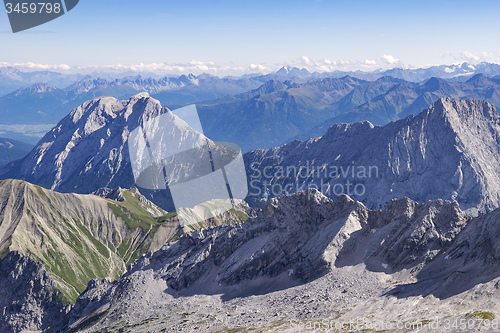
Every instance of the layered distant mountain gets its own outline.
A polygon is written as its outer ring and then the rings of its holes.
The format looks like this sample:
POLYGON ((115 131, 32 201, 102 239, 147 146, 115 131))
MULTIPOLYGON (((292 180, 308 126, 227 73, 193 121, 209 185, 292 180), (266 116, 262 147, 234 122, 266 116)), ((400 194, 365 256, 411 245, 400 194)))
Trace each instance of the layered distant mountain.
POLYGON ((0 165, 6 164, 9 162, 20 159, 24 157, 32 150, 33 146, 29 144, 22 142, 10 139, 4 138, 0 138, 0 165))
POLYGON ((125 99, 132 95, 142 92, 147 92, 153 97, 157 99, 165 105, 174 105, 192 103, 203 100, 219 98, 231 94, 238 94, 255 88, 261 85, 265 80, 258 78, 221 78, 209 75, 202 75, 196 76, 190 74, 177 77, 166 77, 159 79, 147 78, 140 76, 128 77, 121 79, 102 79, 86 78, 67 87, 68 99, 86 100, 102 96, 112 96, 118 99, 125 99))
POLYGON ((235 142, 245 151, 260 148, 268 148, 285 142, 292 137, 306 132, 310 129, 332 117, 336 114, 336 109, 332 105, 338 102, 356 87, 365 81, 349 77, 338 79, 325 79, 301 84, 288 81, 269 81, 257 89, 246 93, 213 101, 197 103, 201 120, 204 126, 206 134, 213 140, 235 142))
MULTIPOLYGON (((40 83, 17 90, 0 98, 0 126, 18 125, 18 131, 22 131, 22 125, 55 124, 72 110, 86 101, 103 96, 111 96, 118 99, 127 99, 132 95, 142 92, 147 92, 163 104, 173 109, 182 105, 196 103, 199 107, 201 118, 207 133, 213 140, 237 143, 245 151, 261 148, 268 148, 285 143, 293 139, 306 139, 323 135, 329 127, 337 123, 367 120, 376 125, 381 125, 418 113, 441 97, 486 99, 498 107, 500 103, 500 80, 480 74, 471 77, 466 75, 468 81, 455 81, 434 77, 422 83, 417 83, 389 76, 369 77, 374 80, 363 80, 350 75, 339 78, 323 78, 295 68, 284 68, 276 73, 262 76, 220 78, 208 75, 186 75, 156 79, 138 76, 116 79, 85 78, 63 89, 48 84, 40 83)), ((467 66, 463 65, 454 70, 465 70, 467 66)), ((483 68, 492 75, 495 70, 483 68)))
POLYGON ((54 86, 44 83, 37 83, 29 87, 20 89, 4 96, 0 97, 0 123, 4 125, 21 124, 27 124, 31 125, 38 124, 52 124, 56 123, 68 113, 67 107, 72 107, 68 105, 66 92, 54 86))
POLYGON ((269 81, 257 89, 250 92, 213 101, 197 103, 208 136, 215 141, 228 141, 238 143, 245 151, 261 148, 268 148, 285 143, 293 139, 306 139, 323 135, 329 127, 337 123, 349 123, 366 120, 376 125, 384 125, 412 114, 417 114, 442 97, 486 99, 500 108, 500 81, 479 74, 464 82, 451 82, 437 78, 432 78, 421 84, 401 80, 390 77, 383 77, 375 81, 366 81, 347 76, 342 78, 317 80, 299 84, 289 81, 269 81))
POLYGON ((371 81, 387 76, 413 82, 422 82, 434 77, 453 80, 454 81, 464 81, 477 74, 483 74, 489 76, 496 76, 500 74, 500 64, 482 62, 475 65, 465 62, 461 64, 432 66, 427 68, 394 68, 386 70, 377 70, 369 72, 361 71, 350 71, 318 72, 311 73, 304 68, 285 66, 275 73, 274 72, 263 76, 269 80, 292 80, 296 82, 303 82, 325 78, 338 78, 348 76, 371 81))
POLYGON ((459 201, 460 207, 473 213, 489 211, 500 206, 500 117, 492 103, 472 99, 462 100, 443 98, 416 116, 411 115, 404 119, 382 126, 375 126, 366 121, 350 124, 338 124, 331 127, 323 137, 303 141, 294 141, 280 147, 264 150, 256 150, 245 154, 251 199, 267 198, 295 192, 310 187, 317 188, 332 198, 345 192, 371 208, 382 208, 392 198, 408 197, 419 202, 441 198, 459 201))
POLYGON ((49 71, 42 71, 24 72, 11 67, 0 67, 0 96, 7 94, 21 88, 25 88, 34 84, 41 82, 63 88, 73 83, 78 80, 82 79, 85 75, 77 74, 65 74, 49 71))
MULTIPOLYGON (((219 87, 224 86, 224 82, 230 85, 233 81, 233 89, 244 86, 256 81, 263 83, 270 80, 304 82, 326 78, 338 78, 346 76, 350 76, 366 80, 375 80, 385 76, 389 76, 413 82, 423 82, 432 77, 436 77, 458 81, 464 81, 477 74, 483 74, 491 77, 500 75, 500 65, 493 63, 482 62, 475 65, 466 63, 459 64, 433 66, 426 68, 394 68, 386 70, 381 69, 369 72, 359 70, 355 71, 311 72, 304 68, 285 66, 274 72, 267 74, 258 73, 224 77, 220 79, 210 74, 202 74, 195 77, 199 80, 210 79, 221 80, 219 87)), ((170 88, 179 88, 187 85, 180 85, 174 81, 189 81, 192 74, 176 76, 170 75, 163 77, 155 73, 121 72, 116 73, 96 72, 89 75, 77 74, 66 74, 50 71, 42 71, 24 72, 12 67, 0 67, 0 96, 31 85, 42 82, 63 89, 71 85, 78 84, 89 79, 94 80, 98 78, 113 78, 111 79, 100 79, 101 83, 111 84, 115 81, 124 83, 129 81, 146 80, 151 82, 158 81, 170 81, 174 84, 170 88)), ((220 91, 216 87, 213 91, 220 91)))
POLYGON ((131 96, 141 92, 147 92, 167 105, 177 105, 196 102, 201 100, 214 99, 233 94, 238 94, 255 88, 264 83, 256 79, 228 79, 205 75, 195 76, 191 74, 173 78, 167 77, 160 79, 144 78, 140 76, 120 79, 99 79, 85 78, 63 89, 46 83, 37 83, 28 87, 19 89, 4 96, 0 97, 0 124, 51 124, 59 122, 71 110, 88 100, 103 96, 110 96, 120 99, 127 99, 131 96))

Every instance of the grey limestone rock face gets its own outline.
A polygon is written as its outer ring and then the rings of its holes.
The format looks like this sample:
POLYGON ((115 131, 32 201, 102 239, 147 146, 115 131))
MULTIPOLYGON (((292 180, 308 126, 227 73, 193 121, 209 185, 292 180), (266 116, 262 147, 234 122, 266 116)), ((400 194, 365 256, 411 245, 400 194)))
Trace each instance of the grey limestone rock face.
POLYGON ((4 259, 0 260, 0 332, 34 332, 38 331, 49 332, 55 332, 64 325, 66 314, 69 308, 60 302, 60 291, 57 290, 53 280, 45 270, 42 265, 28 257, 24 257, 15 252, 11 252, 4 259))
POLYGON ((129 133, 138 126, 148 120, 168 112, 168 108, 163 108, 157 100, 149 97, 145 92, 134 96, 127 101, 120 101, 111 97, 102 97, 88 101, 76 108, 55 127, 49 131, 28 155, 14 165, 9 165, 3 178, 7 177, 26 180, 46 188, 63 192, 91 193, 103 187, 114 188, 118 186, 129 189, 134 183, 127 143, 129 133))
POLYGON ((125 200, 121 192, 121 188, 119 187, 112 189, 104 187, 97 190, 92 193, 93 194, 100 197, 113 200, 122 202, 125 200))
POLYGON ((138 272, 152 272, 155 279, 163 280, 170 289, 182 290, 198 284, 204 285, 207 291, 214 288, 243 284, 259 278, 276 278, 285 274, 298 283, 309 282, 338 267, 366 262, 369 269, 390 273, 406 269, 420 269, 443 249, 447 248, 471 218, 460 210, 456 202, 441 201, 419 204, 406 198, 392 201, 384 211, 373 211, 346 196, 342 196, 333 201, 314 189, 273 199, 268 204, 257 216, 240 225, 215 227, 191 232, 182 236, 178 242, 164 245, 159 251, 145 255, 129 266, 126 274, 116 284, 109 284, 109 288, 121 288, 122 283, 138 272))
MULTIPOLYGON (((483 215, 471 220, 460 234, 454 239, 452 244, 449 248, 438 255, 435 260, 425 267, 417 276, 420 281, 433 280, 437 280, 432 289, 425 290, 426 293, 432 293, 439 297, 447 297, 470 289, 479 284, 486 283, 500 277, 500 241, 498 236, 500 233, 500 211, 498 209, 490 213, 483 215)), ((496 289, 500 289, 500 283, 495 284, 496 289)))
POLYGON ((461 208, 474 214, 490 211, 500 206, 500 174, 498 170, 500 159, 500 116, 491 103, 472 99, 462 100, 443 98, 416 116, 411 116, 384 126, 374 126, 368 122, 333 125, 323 137, 302 142, 294 141, 283 146, 266 150, 256 150, 245 155, 245 162, 249 166, 248 173, 250 192, 256 200, 267 195, 271 197, 283 194, 279 189, 286 189, 290 193, 310 187, 317 188, 332 199, 340 193, 348 194, 372 209, 382 209, 391 199, 407 197, 418 202, 440 199, 457 201, 461 208), (305 172, 289 174, 288 170, 301 170, 305 172), (279 170, 285 170, 285 174, 279 174, 279 170))
POLYGON ((209 229, 187 235, 174 244, 165 246, 150 257, 141 257, 132 269, 159 268, 158 274, 174 289, 188 288, 213 268, 217 271, 216 282, 223 285, 234 285, 244 280, 250 280, 260 276, 275 277, 285 272, 302 282, 307 282, 318 277, 337 266, 352 265, 365 261, 370 265, 379 264, 375 269, 389 272, 398 271, 405 268, 419 268, 431 260, 442 250, 448 247, 456 236, 466 225, 471 218, 460 210, 457 203, 442 200, 420 204, 406 198, 392 201, 384 211, 373 211, 346 196, 342 196, 333 201, 314 189, 288 196, 272 199, 257 217, 240 226, 209 229))
POLYGON ((340 315, 345 311, 352 312, 351 317, 384 314, 388 305, 396 313, 406 316, 412 313, 431 311, 436 316, 448 316, 464 312, 455 304, 480 304, 486 309, 498 309, 491 297, 498 294, 500 273, 499 246, 496 236, 498 227, 498 210, 473 218, 461 211, 457 202, 441 200, 418 203, 406 198, 391 200, 384 210, 372 210, 346 196, 340 196, 333 201, 314 189, 272 199, 263 209, 243 224, 235 226, 219 226, 187 233, 174 243, 167 244, 155 253, 148 253, 129 266, 127 272, 117 281, 93 280, 69 314, 69 329, 86 329, 90 332, 129 326, 144 331, 165 329, 175 331, 203 327, 208 331, 220 329, 219 325, 244 322, 251 327, 260 327, 278 317, 296 316, 309 319, 316 310, 328 318, 332 311, 340 315), (280 313, 282 307, 291 313, 280 313), (219 318, 213 324, 209 318, 219 318), (227 318, 234 311, 234 317, 227 318))

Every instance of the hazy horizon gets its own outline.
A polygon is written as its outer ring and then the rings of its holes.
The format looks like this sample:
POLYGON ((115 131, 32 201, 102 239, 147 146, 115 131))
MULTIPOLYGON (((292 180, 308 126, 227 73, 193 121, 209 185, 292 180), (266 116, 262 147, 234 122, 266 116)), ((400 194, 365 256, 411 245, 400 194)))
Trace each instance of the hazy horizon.
POLYGON ((195 65, 191 66, 179 65, 157 64, 143 64, 127 66, 119 65, 85 66, 51 65, 45 64, 23 63, 4 63, 0 62, 0 69, 5 68, 13 68, 22 72, 30 72, 47 71, 70 75, 74 74, 87 75, 97 74, 121 77, 125 75, 142 75, 165 76, 198 75, 207 74, 220 77, 233 76, 256 75, 265 75, 275 73, 283 68, 305 70, 312 74, 317 73, 328 73, 343 72, 347 73, 362 72, 367 74, 383 72, 389 70, 397 69, 408 70, 423 70, 441 66, 454 67, 459 67, 466 64, 476 66, 483 63, 485 64, 500 65, 500 63, 483 61, 477 62, 464 61, 454 63, 433 65, 420 67, 399 66, 393 67, 382 67, 370 69, 363 68, 353 69, 316 70, 310 67, 291 64, 285 64, 264 70, 260 71, 256 70, 252 71, 245 68, 222 68, 218 69, 216 65, 211 67, 195 65))
POLYGON ((311 72, 352 71, 359 70, 368 71, 398 67, 407 68, 423 68, 436 65, 468 62, 473 64, 481 62, 500 63, 500 44, 493 42, 499 38, 499 24, 496 16, 500 9, 500 2, 493 0, 483 1, 480 6, 472 6, 467 1, 384 1, 374 2, 363 0, 348 2, 314 0, 233 2, 224 0, 179 2, 154 0, 139 4, 130 0, 117 3, 86 0, 62 17, 35 28, 15 34, 11 32, 6 13, 0 14, 0 66, 12 66, 25 69, 67 71, 72 72, 129 70, 146 72, 179 73, 208 73, 222 76, 274 71, 285 65, 307 69, 311 72))

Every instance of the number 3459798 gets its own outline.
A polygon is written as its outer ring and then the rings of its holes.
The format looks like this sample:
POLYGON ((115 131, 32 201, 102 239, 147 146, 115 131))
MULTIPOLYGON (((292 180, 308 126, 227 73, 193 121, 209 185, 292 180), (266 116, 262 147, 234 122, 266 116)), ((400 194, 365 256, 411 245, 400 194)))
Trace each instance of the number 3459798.
POLYGON ((51 4, 53 3, 46 3, 40 2, 38 3, 33 2, 29 3, 16 3, 18 4, 7 3, 5 4, 6 8, 7 14, 13 13, 26 14, 30 13, 31 14, 40 13, 38 14, 47 13, 47 14, 54 13, 60 13, 62 9, 61 8, 61 4, 59 3, 51 4))

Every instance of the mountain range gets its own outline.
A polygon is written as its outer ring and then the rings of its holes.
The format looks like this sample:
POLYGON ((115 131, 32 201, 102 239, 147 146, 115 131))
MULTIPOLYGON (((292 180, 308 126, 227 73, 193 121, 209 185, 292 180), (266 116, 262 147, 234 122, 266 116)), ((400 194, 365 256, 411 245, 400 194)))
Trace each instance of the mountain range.
MULTIPOLYGON (((126 270, 126 266, 147 252, 155 251, 168 241, 174 241, 186 232, 215 225, 240 223, 246 219, 247 206, 240 201, 235 209, 228 210, 200 223, 196 219, 180 222, 175 211, 167 213, 142 196, 136 188, 129 190, 118 188, 113 190, 105 188, 96 191, 94 195, 61 194, 18 180, 0 180, 0 278, 1 284, 0 297, 0 331, 7 332, 23 330, 58 319, 60 324, 66 308, 75 302, 77 297, 85 290, 89 281, 96 278, 118 279, 126 270), (20 308, 27 309, 20 315, 20 308)), ((213 211, 231 204, 219 199, 198 207, 198 214, 204 209, 213 211)))
MULTIPOLYGON (((248 201, 258 206, 268 198, 314 186, 333 199, 340 193, 347 193, 370 208, 381 208, 392 198, 408 197, 419 202, 441 198, 459 201, 462 209, 474 214, 490 211, 500 206, 500 180, 496 161, 500 161, 500 117, 491 103, 468 99, 464 100, 442 98, 427 110, 383 126, 375 126, 367 121, 349 124, 333 125, 324 136, 306 141, 294 141, 282 146, 266 150, 255 150, 244 155, 250 194, 248 201)), ((156 100, 145 94, 139 94, 126 101, 119 101, 113 98, 94 99, 77 108, 48 133, 26 157, 3 167, 0 172, 2 178, 22 179, 46 188, 63 192, 91 193, 103 187, 132 187, 135 183, 127 145, 128 133, 142 123, 159 115, 166 114, 176 117, 156 100)), ((149 199, 168 210, 172 209, 169 199, 154 191, 140 190, 149 199)), ((178 128, 196 136, 195 132, 178 128)))
POLYGON ((65 87, 84 77, 82 74, 66 74, 50 71, 40 71, 24 72, 12 67, 0 67, 0 96, 10 93, 20 88, 25 88, 34 84, 42 82, 59 87, 65 87))
POLYGON ((417 114, 441 97, 472 98, 490 101, 498 107, 500 103, 500 80, 478 74, 463 82, 456 82, 434 77, 422 83, 417 83, 386 76, 373 81, 367 81, 348 76, 337 78, 311 79, 307 82, 253 79, 222 79, 211 76, 182 76, 178 78, 147 79, 140 77, 117 79, 84 79, 63 90, 47 84, 38 84, 18 90, 0 98, 0 113, 3 126, 19 124, 55 124, 71 110, 87 101, 104 95, 126 100, 132 95, 145 91, 164 105, 174 109, 186 103, 196 103, 206 134, 215 141, 237 143, 244 152, 260 148, 270 148, 297 139, 306 139, 323 135, 329 127, 337 123, 367 120, 376 125, 384 125, 412 114, 417 114))
POLYGON ((208 99, 213 99, 225 96, 229 94, 241 93, 257 87, 263 83, 253 79, 240 80, 222 79, 212 76, 200 76, 196 77, 191 74, 174 78, 166 77, 161 79, 143 78, 141 76, 119 79, 84 78, 63 89, 47 83, 38 83, 22 88, 0 97, 0 108, 1 124, 55 124, 72 110, 86 101, 100 96, 111 96, 121 100, 142 92, 147 92, 158 99, 169 105, 180 105, 208 99))
MULTIPOLYGON (((284 66, 275 72, 264 74, 259 73, 225 77, 221 80, 246 82, 257 81, 263 83, 270 80, 305 82, 311 80, 327 78, 339 78, 345 76, 350 76, 366 80, 375 80, 384 76, 389 76, 413 82, 422 82, 432 77, 436 77, 461 81, 481 73, 491 77, 500 75, 500 65, 493 63, 482 62, 474 65, 465 62, 460 64, 432 66, 427 68, 403 68, 381 69, 373 71, 355 71, 311 72, 304 68, 299 68, 291 66, 284 66)), ((130 71, 121 73, 102 72, 94 72, 88 75, 78 74, 64 74, 52 71, 33 71, 25 72, 12 67, 0 67, 0 96, 7 94, 21 88, 25 88, 36 83, 44 83, 55 86, 61 90, 80 81, 85 82, 89 79, 106 78, 115 78, 119 81, 125 77, 125 81, 135 80, 134 78, 148 77, 150 81, 171 81, 182 80, 192 75, 168 76, 162 77, 154 73, 143 73, 130 71)), ((207 74, 197 75, 197 79, 218 79, 217 77, 207 74)), ((111 83, 115 79, 105 79, 100 81, 111 83)))
MULTIPOLYGON (((311 322, 348 322, 357 318, 396 325, 391 315, 401 322, 423 325, 438 321, 452 320, 493 320, 500 309, 498 301, 499 290, 500 260, 496 252, 499 245, 494 233, 498 228, 498 210, 473 219, 461 210, 456 202, 438 200, 419 204, 407 198, 391 200, 383 210, 372 210, 344 195, 332 201, 316 190, 307 190, 288 196, 271 199, 265 207, 245 223, 232 226, 227 225, 197 230, 184 235, 176 242, 167 243, 155 253, 149 253, 137 260, 119 280, 101 279, 92 280, 74 305, 64 309, 64 316, 60 315, 61 309, 48 301, 38 326, 52 325, 50 331, 77 332, 127 331, 142 332, 168 330, 174 332, 199 330, 204 331, 292 331, 295 325, 311 322), (64 317, 56 327, 51 319, 64 317)), ((0 264, 21 267, 16 276, 7 278, 9 285, 44 278, 43 270, 27 259, 10 254, 0 264), (26 272, 38 271, 28 279, 26 272)), ((49 294, 52 286, 46 283, 42 288, 49 294)), ((30 317, 23 313, 16 323, 30 317)), ((432 331, 427 325, 423 331, 432 331)))
MULTIPOLYGON (((157 193, 135 188, 127 141, 130 131, 159 116, 169 120, 170 130, 183 140, 200 140, 214 144, 145 92, 122 101, 107 96, 84 102, 63 119, 23 158, 0 168, 1 178, 16 178, 0 181, 0 328, 1 332, 42 331, 46 332, 161 331, 287 331, 315 320, 347 321, 362 317, 395 324, 393 317, 402 322, 426 324, 441 320, 495 319, 500 310, 500 257, 497 237, 500 200, 500 117, 491 101, 440 97, 427 109, 381 126, 369 122, 339 123, 329 127, 323 136, 267 149, 257 149, 244 154, 250 195, 247 199, 256 209, 215 199, 200 209, 224 208, 225 213, 200 224, 197 219, 182 225, 174 212, 160 208, 157 193)), ((267 98, 291 98, 292 93, 301 96, 303 104, 312 103, 320 91, 325 102, 355 100, 404 91, 407 82, 391 78, 380 78, 377 83, 347 77, 302 83, 271 81, 248 93, 226 99, 240 102, 255 99, 264 105, 267 98)), ((489 93, 495 98, 495 80, 479 75, 465 82, 452 83, 431 78, 427 83, 410 85, 411 90, 425 89, 450 93, 489 93)), ((191 168, 175 170, 167 178, 190 177, 191 168)), ((203 105, 198 111, 204 128, 210 128, 203 105)), ((293 118, 308 110, 291 107, 293 118)), ((255 118, 275 119, 271 111, 255 118)), ((407 105, 409 98, 404 97, 400 105, 407 105)), ((159 133, 162 140, 171 133, 159 133)))
POLYGON ((474 65, 466 62, 460 64, 432 66, 425 68, 402 68, 380 69, 373 71, 343 71, 339 70, 331 72, 318 72, 310 73, 307 69, 288 66, 283 67, 275 73, 271 73, 265 76, 269 79, 289 80, 300 81, 308 81, 312 79, 337 78, 349 76, 364 80, 373 81, 385 76, 387 76, 412 82, 423 82, 433 77, 448 79, 454 81, 464 81, 477 74, 483 74, 491 77, 500 75, 500 65, 493 63, 482 62, 474 65))
POLYGON ((408 197, 419 202, 438 199, 457 200, 463 210, 468 210, 472 214, 483 213, 500 207, 500 179, 498 166, 500 162, 500 116, 492 103, 469 99, 463 100, 441 98, 430 107, 417 115, 412 115, 384 126, 375 126, 368 121, 333 125, 324 136, 306 141, 294 141, 276 148, 252 151, 244 155, 250 192, 250 200, 260 200, 312 187, 319 189, 332 199, 340 193, 347 193, 371 208, 383 208, 391 198, 408 197))
POLYGON ((384 125, 412 114, 418 114, 441 97, 472 98, 491 101, 498 108, 500 104, 500 81, 479 74, 464 82, 449 82, 443 79, 432 78, 421 84, 401 80, 389 77, 382 77, 375 81, 366 81, 347 76, 339 79, 324 79, 301 84, 291 82, 269 81, 257 89, 247 93, 214 101, 197 103, 202 121, 206 129, 206 134, 215 141, 228 141, 237 143, 246 151, 261 148, 268 148, 288 142, 294 139, 306 139, 321 136, 335 123, 349 123, 366 120, 376 125, 384 125))

